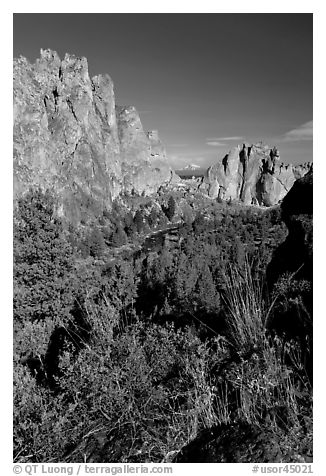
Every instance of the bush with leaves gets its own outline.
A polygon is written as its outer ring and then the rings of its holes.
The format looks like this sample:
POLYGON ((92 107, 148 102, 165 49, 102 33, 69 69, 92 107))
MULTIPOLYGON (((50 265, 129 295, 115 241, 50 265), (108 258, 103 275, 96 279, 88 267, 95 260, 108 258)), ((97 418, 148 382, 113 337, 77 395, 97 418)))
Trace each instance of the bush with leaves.
MULTIPOLYGON (((26 388, 24 405, 19 402, 21 421, 17 420, 16 457, 18 461, 81 461, 114 462, 161 461, 169 451, 177 450, 195 436, 198 429, 208 424, 205 420, 205 405, 198 405, 198 386, 195 381, 202 361, 210 362, 209 350, 188 330, 176 330, 172 325, 158 326, 139 322, 125 328, 114 340, 112 332, 98 333, 75 358, 68 349, 61 357, 60 393, 54 395, 46 394, 44 399, 34 389, 32 382, 26 388), (28 425, 31 433, 35 424, 34 439, 24 432, 24 425, 28 425), (36 414, 31 411, 37 409, 36 414)), ((107 322, 115 322, 108 307, 105 313, 96 313, 94 319, 105 327, 107 322)))

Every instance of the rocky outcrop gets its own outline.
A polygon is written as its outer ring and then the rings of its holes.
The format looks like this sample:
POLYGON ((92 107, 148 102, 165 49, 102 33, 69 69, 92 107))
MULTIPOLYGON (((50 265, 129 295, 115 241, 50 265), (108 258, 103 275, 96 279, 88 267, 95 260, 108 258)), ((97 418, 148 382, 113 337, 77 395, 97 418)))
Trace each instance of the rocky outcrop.
POLYGON ((116 107, 113 83, 109 75, 100 75, 90 78, 86 58, 79 58, 67 53, 62 61, 55 51, 41 49, 41 57, 32 65, 24 57, 14 60, 14 194, 19 195, 32 185, 53 189, 59 198, 60 208, 58 212, 72 220, 78 221, 105 208, 109 208, 113 199, 120 193, 133 191, 140 194, 149 194, 158 189, 161 185, 170 181, 173 173, 166 160, 165 152, 156 132, 145 134, 138 114, 134 107, 116 107))
POLYGON ((123 190, 129 193, 134 192, 141 193, 145 192, 150 193, 154 192, 162 185, 170 182, 174 175, 166 159, 166 152, 158 136, 157 131, 144 132, 138 113, 134 107, 116 107, 119 136, 123 186, 123 190))
POLYGON ((201 188, 206 190, 210 197, 226 200, 238 200, 247 205, 255 204, 266 206, 271 206, 277 204, 286 195, 293 185, 296 179, 304 175, 309 169, 311 165, 310 163, 298 166, 286 165, 280 162, 280 156, 279 152, 275 147, 271 149, 262 143, 252 145, 246 144, 234 147, 221 161, 208 168, 201 188))
POLYGON ((290 191, 284 199, 281 205, 281 216, 289 231, 288 235, 285 241, 275 252, 272 260, 267 270, 267 275, 270 285, 274 284, 280 276, 286 272, 295 273, 296 278, 312 281, 313 275, 313 170, 311 169, 305 176, 297 180, 290 191))

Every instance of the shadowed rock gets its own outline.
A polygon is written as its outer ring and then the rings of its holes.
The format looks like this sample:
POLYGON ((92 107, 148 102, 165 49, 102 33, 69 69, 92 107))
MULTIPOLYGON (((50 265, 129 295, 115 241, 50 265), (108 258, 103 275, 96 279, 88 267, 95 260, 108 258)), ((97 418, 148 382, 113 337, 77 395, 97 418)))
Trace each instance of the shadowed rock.
POLYGON ((296 279, 306 279, 312 282, 313 254, 313 173, 312 169, 303 177, 295 182, 292 188, 282 202, 281 207, 282 218, 288 228, 289 233, 284 243, 278 247, 267 270, 267 276, 270 286, 285 272, 296 273, 296 279))
POLYGON ((263 428, 245 423, 237 423, 239 424, 220 425, 204 431, 200 434, 180 451, 172 460, 173 463, 270 463, 298 461, 303 460, 292 452, 287 453, 278 436, 267 428, 263 428))
POLYGON ((288 228, 289 232, 285 241, 277 248, 267 269, 267 279, 270 291, 276 293, 275 288, 278 289, 277 299, 272 309, 267 326, 272 331, 289 339, 294 338, 301 342, 302 362, 309 378, 312 382, 313 372, 313 357, 312 352, 313 330, 313 213, 313 173, 312 169, 302 178, 296 181, 289 193, 285 197, 281 205, 282 217, 288 228))

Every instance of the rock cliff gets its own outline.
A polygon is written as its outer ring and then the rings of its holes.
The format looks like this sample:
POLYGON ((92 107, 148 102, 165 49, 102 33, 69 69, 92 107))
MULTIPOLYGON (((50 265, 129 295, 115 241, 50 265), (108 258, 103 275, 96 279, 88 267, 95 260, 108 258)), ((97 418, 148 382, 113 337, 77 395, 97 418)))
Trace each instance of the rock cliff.
POLYGON ((312 164, 308 163, 298 166, 286 165, 280 162, 280 156, 279 152, 275 147, 271 149, 261 142, 253 145, 245 144, 232 148, 230 152, 220 161, 208 168, 201 188, 206 189, 209 195, 213 198, 220 198, 226 200, 239 200, 247 205, 254 204, 266 206, 271 206, 277 204, 286 195, 293 185, 295 181, 309 171, 312 164))
POLYGON ((282 218, 286 225, 289 231, 288 235, 284 243, 280 245, 275 252, 267 271, 268 282, 272 285, 283 274, 287 272, 295 274, 296 279, 304 279, 312 282, 313 274, 313 170, 311 169, 305 176, 297 180, 290 191, 284 199, 281 205, 282 218))
POLYGON ((74 221, 78 221, 105 208, 109 208, 113 199, 121 192, 131 192, 148 194, 157 190, 161 185, 169 182, 174 174, 167 162, 164 148, 159 139, 156 131, 149 133, 144 132, 138 113, 134 107, 116 107, 113 83, 109 75, 100 75, 90 78, 86 58, 79 58, 67 53, 62 61, 56 52, 49 50, 41 50, 41 57, 32 65, 23 57, 14 60, 14 194, 19 195, 32 185, 54 189, 60 204, 59 213, 74 221))

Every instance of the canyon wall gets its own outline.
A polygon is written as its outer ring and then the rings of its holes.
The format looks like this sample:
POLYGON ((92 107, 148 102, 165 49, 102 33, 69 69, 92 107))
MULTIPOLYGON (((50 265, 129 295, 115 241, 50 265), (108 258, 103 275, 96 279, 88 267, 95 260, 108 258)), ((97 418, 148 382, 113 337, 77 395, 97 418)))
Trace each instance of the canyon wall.
POLYGON ((71 220, 78 221, 111 206, 112 200, 121 193, 149 194, 156 191, 161 185, 169 183, 174 174, 166 159, 166 153, 156 131, 146 133, 143 129, 139 115, 134 107, 116 107, 113 81, 108 74, 100 75, 90 78, 86 58, 80 58, 67 53, 62 61, 54 50, 41 50, 41 57, 33 64, 23 57, 14 60, 13 76, 14 80, 14 194, 19 196, 32 185, 44 188, 52 188, 59 200, 59 213, 71 220))

